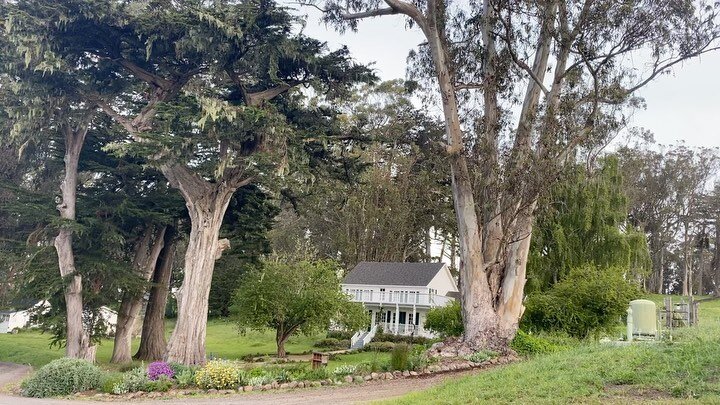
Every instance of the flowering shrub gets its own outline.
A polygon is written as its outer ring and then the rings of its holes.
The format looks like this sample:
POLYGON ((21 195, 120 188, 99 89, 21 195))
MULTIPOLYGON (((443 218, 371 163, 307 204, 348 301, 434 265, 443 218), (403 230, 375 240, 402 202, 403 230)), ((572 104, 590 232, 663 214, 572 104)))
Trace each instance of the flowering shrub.
POLYGON ((173 378, 175 374, 173 370, 169 364, 165 362, 159 361, 148 364, 147 375, 149 380, 154 381, 158 380, 161 376, 165 376, 169 379, 173 378))
POLYGON ((195 376, 195 381, 198 387, 205 389, 236 389, 243 381, 244 374, 237 365, 231 362, 222 360, 215 360, 209 362, 202 368, 196 371, 195 376))

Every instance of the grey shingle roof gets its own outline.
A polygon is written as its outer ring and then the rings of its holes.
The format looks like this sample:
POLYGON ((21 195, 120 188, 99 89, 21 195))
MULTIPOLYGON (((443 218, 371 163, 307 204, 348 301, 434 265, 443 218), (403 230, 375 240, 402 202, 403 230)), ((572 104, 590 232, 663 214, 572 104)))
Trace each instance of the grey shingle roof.
POLYGON ((427 286, 442 268, 444 263, 412 263, 390 262, 359 262, 350 272, 345 278, 343 282, 347 284, 386 285, 415 286, 427 286))

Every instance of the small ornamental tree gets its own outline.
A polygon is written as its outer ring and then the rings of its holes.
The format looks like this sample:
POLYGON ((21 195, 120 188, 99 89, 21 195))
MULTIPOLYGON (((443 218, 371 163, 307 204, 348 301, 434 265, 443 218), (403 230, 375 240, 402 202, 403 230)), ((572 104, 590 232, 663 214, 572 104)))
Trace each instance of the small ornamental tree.
POLYGON ((348 296, 341 291, 339 276, 340 267, 334 261, 303 261, 292 263, 277 261, 266 261, 245 275, 235 296, 233 308, 241 327, 256 329, 273 328, 276 332, 277 356, 286 357, 285 344, 289 337, 298 332, 308 334, 327 330, 332 320, 349 330, 356 330, 368 326, 368 317, 361 304, 351 302, 348 296))

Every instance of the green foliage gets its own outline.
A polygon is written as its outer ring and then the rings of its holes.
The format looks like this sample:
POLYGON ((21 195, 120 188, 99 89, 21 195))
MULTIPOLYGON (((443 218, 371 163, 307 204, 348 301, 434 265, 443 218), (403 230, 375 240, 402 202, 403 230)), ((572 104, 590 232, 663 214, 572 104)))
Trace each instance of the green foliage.
POLYGON ((335 350, 348 349, 350 346, 350 340, 344 339, 345 340, 340 340, 333 338, 328 338, 315 342, 313 346, 319 348, 335 350))
POLYGON ((613 328, 624 314, 630 301, 640 296, 639 286, 625 279, 625 270, 617 267, 607 268, 599 268, 589 265, 571 270, 567 277, 546 292, 529 294, 525 303, 526 309, 521 322, 521 328, 530 331, 542 330, 551 331, 563 331, 575 337, 582 337, 607 331, 613 328))
POLYGON ((99 389, 104 393, 111 394, 115 393, 114 390, 115 386, 121 384, 123 379, 123 375, 114 373, 106 373, 103 377, 101 381, 100 387, 99 389))
POLYGON ((278 331, 278 345, 279 352, 286 339, 297 332, 308 334, 328 329, 331 319, 351 330, 357 330, 368 324, 368 316, 361 304, 352 302, 340 289, 339 270, 337 264, 331 261, 284 263, 277 261, 265 261, 262 265, 250 271, 243 279, 241 286, 236 295, 234 309, 241 327, 260 329, 269 327, 278 331))
POLYGON ((327 368, 323 367, 319 367, 319 368, 307 370, 299 379, 304 380, 321 380, 329 378, 331 375, 327 368))
POLYGON ((336 376, 341 377, 356 374, 358 370, 358 366, 356 365, 342 365, 337 367, 333 370, 333 374, 336 376))
POLYGON ((465 357, 465 359, 474 363, 481 363, 494 358, 498 357, 498 353, 494 351, 488 350, 481 350, 483 351, 476 352, 472 354, 465 357))
POLYGON ((175 374, 175 378, 179 388, 186 388, 191 386, 195 384, 195 371, 192 369, 185 369, 175 374))
POLYGON ((424 327, 444 337, 455 336, 460 336, 464 331, 464 326, 462 320, 461 307, 459 301, 455 301, 443 307, 432 308, 428 313, 425 322, 424 327))
POLYGON ((525 356, 551 353, 558 350, 558 346, 548 340, 533 334, 530 334, 520 329, 511 343, 510 347, 519 354, 525 356))
POLYGON ((149 381, 145 386, 145 392, 167 392, 173 385, 173 381, 168 377, 164 375, 154 381, 149 381))
POLYGON ((66 395, 78 392, 86 391, 92 389, 99 388, 102 380, 103 373, 99 368, 84 360, 76 359, 64 358, 53 361, 39 369, 36 373, 22 382, 22 391, 25 396, 42 398, 43 397, 66 395))
POLYGON ((123 378, 121 383, 116 385, 113 390, 116 394, 120 394, 129 392, 146 391, 149 383, 151 382, 148 378, 146 368, 142 366, 133 369, 123 374, 123 378))
POLYGON ((432 357, 428 356, 426 347, 421 345, 413 345, 408 359, 408 369, 417 371, 423 369, 432 363, 437 361, 437 359, 432 357))
POLYGON ((390 365, 393 370, 407 370, 409 364, 410 346, 405 343, 398 343, 393 347, 390 361, 390 365))
POLYGON ((383 341, 377 342, 371 342, 365 345, 363 349, 364 351, 383 352, 390 352, 395 348, 395 343, 391 342, 383 341))
POLYGON ((371 341, 376 342, 389 342, 398 343, 402 342, 410 344, 426 345, 436 340, 420 336, 395 335, 395 334, 384 333, 380 328, 371 341))
POLYGON ((567 169, 561 182, 557 183, 546 198, 547 203, 540 206, 533 232, 528 264, 529 281, 525 292, 544 290, 566 277, 571 269, 590 264, 601 267, 621 267, 630 271, 628 276, 637 277, 645 276, 652 266, 644 233, 627 224, 628 212, 628 203, 623 187, 623 182, 616 158, 606 158, 592 175, 588 175, 585 167, 580 165, 567 169))

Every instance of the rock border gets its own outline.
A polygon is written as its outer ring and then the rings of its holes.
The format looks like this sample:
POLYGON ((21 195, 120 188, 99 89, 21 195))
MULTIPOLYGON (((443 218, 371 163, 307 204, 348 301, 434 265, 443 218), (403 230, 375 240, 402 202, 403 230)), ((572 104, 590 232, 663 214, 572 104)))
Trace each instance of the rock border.
MULTIPOLYGON (((141 391, 120 395, 114 394, 98 393, 90 397, 114 400, 139 399, 143 398, 152 399, 171 398, 173 393, 177 396, 205 395, 227 395, 245 392, 315 388, 325 386, 337 386, 355 384, 363 384, 371 381, 418 378, 432 375, 465 371, 485 368, 512 363, 520 359, 514 355, 493 358, 479 363, 458 359, 454 361, 430 365, 418 371, 412 371, 374 372, 367 374, 348 375, 334 379, 295 381, 282 383, 274 382, 269 384, 252 386, 242 386, 235 390, 228 389, 224 390, 180 389, 163 392, 145 392, 141 391)), ((81 392, 74 396, 83 396, 81 392)))

